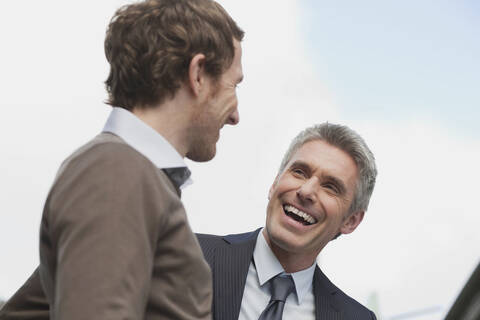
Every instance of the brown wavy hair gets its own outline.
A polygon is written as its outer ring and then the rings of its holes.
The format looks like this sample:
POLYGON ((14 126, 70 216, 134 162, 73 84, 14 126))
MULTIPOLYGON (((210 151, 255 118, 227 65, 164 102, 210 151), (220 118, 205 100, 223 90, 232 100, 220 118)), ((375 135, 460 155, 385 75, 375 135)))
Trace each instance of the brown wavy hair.
POLYGON ((110 66, 110 73, 105 83, 109 97, 106 103, 115 106, 131 110, 135 107, 146 108, 162 103, 167 97, 173 97, 183 81, 187 78, 190 61, 197 53, 205 54, 205 71, 216 80, 231 65, 234 55, 233 39, 242 41, 244 33, 221 6, 213 0, 149 0, 124 6, 117 10, 108 27, 105 42, 105 53, 110 66))

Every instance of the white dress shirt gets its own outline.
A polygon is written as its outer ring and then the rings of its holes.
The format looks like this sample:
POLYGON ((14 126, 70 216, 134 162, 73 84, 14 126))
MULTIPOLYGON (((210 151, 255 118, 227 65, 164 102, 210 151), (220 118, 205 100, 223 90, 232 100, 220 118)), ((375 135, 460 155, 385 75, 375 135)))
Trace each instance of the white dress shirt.
MULTIPOLYGON (((271 297, 269 280, 279 274, 287 274, 265 240, 263 230, 259 233, 253 255, 253 260, 250 264, 240 310, 239 320, 257 320, 269 302, 271 297)), ((295 284, 295 292, 289 295, 286 300, 283 315, 283 319, 300 319, 304 320, 315 319, 315 307, 313 291, 313 279, 316 263, 306 269, 291 274, 295 284)))
MULTIPOLYGON (((103 132, 110 132, 120 137, 130 146, 139 152, 152 162, 156 166, 160 169, 175 168, 187 168, 183 158, 169 142, 160 134, 128 110, 114 106, 111 112, 104 127, 103 132)), ((180 186, 183 188, 193 183, 190 177, 180 186)))

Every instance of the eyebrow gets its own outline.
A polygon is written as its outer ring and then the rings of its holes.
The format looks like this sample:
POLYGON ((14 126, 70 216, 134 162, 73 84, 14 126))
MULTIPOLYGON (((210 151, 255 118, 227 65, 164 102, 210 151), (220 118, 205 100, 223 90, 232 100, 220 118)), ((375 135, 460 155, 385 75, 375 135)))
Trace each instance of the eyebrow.
POLYGON ((310 174, 311 170, 310 166, 305 162, 300 160, 296 160, 296 161, 292 163, 289 167, 289 169, 296 167, 300 167, 302 169, 306 171, 310 174))
MULTIPOLYGON (((334 176, 326 174, 322 174, 322 179, 330 182, 335 184, 338 188, 339 190, 339 194, 345 194, 346 192, 346 186, 344 182, 338 178, 334 176)), ((309 165, 306 162, 299 160, 294 161, 289 167, 289 169, 293 168, 294 167, 299 167, 306 171, 310 174, 312 170, 309 165)))
POLYGON ((333 176, 327 175, 324 176, 324 177, 327 181, 331 181, 333 183, 337 186, 339 190, 339 194, 343 194, 342 195, 346 193, 346 187, 342 180, 339 179, 333 176))

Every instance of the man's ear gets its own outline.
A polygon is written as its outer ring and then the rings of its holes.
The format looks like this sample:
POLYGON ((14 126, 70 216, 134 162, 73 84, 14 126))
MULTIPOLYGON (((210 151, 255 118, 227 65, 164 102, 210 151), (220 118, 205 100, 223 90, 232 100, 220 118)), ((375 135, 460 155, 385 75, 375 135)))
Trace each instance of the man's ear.
POLYGON ((348 234, 352 232, 356 229, 363 219, 364 217, 365 211, 361 210, 363 211, 357 211, 349 215, 345 220, 342 225, 340 229, 340 233, 344 234, 348 234))
POLYGON ((205 82, 205 58, 204 54, 199 53, 194 56, 191 60, 189 65, 188 74, 188 83, 194 95, 197 96, 199 95, 203 86, 205 82))

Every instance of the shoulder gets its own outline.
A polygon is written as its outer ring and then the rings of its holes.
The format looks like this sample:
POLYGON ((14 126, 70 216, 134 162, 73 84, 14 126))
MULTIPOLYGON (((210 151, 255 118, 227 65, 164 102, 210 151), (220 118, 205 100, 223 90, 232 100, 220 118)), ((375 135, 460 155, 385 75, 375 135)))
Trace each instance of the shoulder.
POLYGON ((226 242, 223 240, 223 236, 209 234, 205 234, 197 233, 195 234, 204 252, 215 248, 220 246, 226 242))
POLYGON ((197 238, 199 241, 202 247, 211 246, 219 246, 224 245, 237 244, 251 241, 255 241, 258 233, 261 229, 254 230, 256 231, 237 234, 219 235, 196 233, 197 238))
POLYGON ((58 171, 54 182, 70 177, 88 176, 91 181, 99 180, 130 183, 153 183, 161 181, 164 184, 171 184, 167 176, 142 154, 127 144, 120 138, 112 134, 102 133, 81 147, 65 160, 58 171))
MULTIPOLYGON (((149 160, 140 153, 122 141, 112 138, 106 139, 101 134, 79 149, 66 159, 59 170, 48 196, 45 208, 50 212, 59 211, 54 209, 67 209, 66 206, 87 204, 97 207, 114 206, 118 207, 123 206, 127 209, 127 205, 142 204, 153 210, 161 207, 165 213, 181 206, 181 203, 175 188, 163 171, 159 169, 149 160)), ((161 216, 159 212, 153 216, 161 216)))
POLYGON ((78 228, 95 228, 99 230, 99 225, 105 225, 108 230, 126 225, 144 227, 152 236, 161 230, 159 226, 166 226, 172 217, 184 218, 184 208, 174 186, 165 174, 143 155, 122 141, 111 138, 107 139, 100 134, 101 139, 96 138, 85 145, 72 154, 62 165, 49 192, 45 205, 42 225, 51 232, 52 238, 58 237, 64 234, 64 230, 72 230, 78 228), (171 212, 180 212, 180 215, 175 215, 171 212))
POLYGON ((331 282, 325 274, 317 266, 314 277, 314 291, 316 291, 320 288, 324 290, 328 291, 332 298, 332 302, 336 310, 341 310, 346 317, 346 319, 376 319, 374 313, 357 301, 348 295, 331 282))
POLYGON ((132 170, 136 167, 147 167, 154 168, 154 165, 145 157, 140 153, 117 137, 112 135, 108 136, 105 134, 101 134, 77 150, 63 162, 62 167, 67 168, 73 164, 94 162, 98 165, 104 163, 112 165, 129 166, 132 170))

